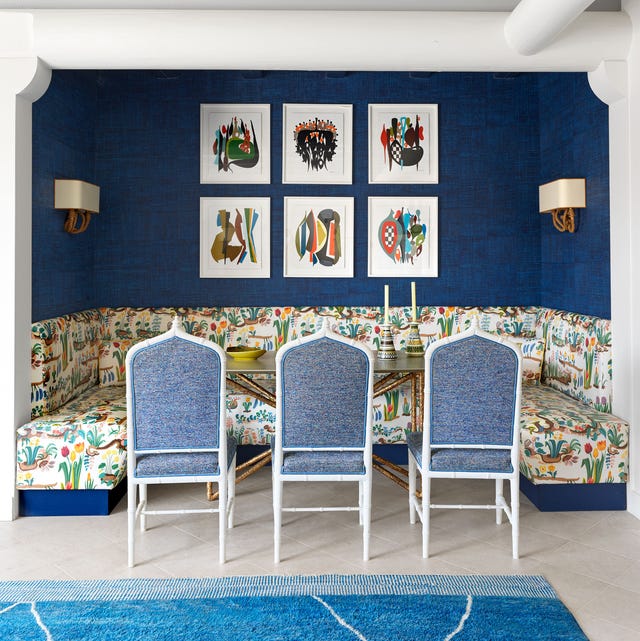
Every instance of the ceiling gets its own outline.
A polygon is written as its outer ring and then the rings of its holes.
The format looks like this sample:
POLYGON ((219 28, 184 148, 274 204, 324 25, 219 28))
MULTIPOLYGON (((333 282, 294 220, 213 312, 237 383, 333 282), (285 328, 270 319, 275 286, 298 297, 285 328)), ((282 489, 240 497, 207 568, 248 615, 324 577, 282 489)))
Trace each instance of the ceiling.
MULTIPOLYGON (((0 0, 0 9, 165 9, 258 10, 357 10, 434 11, 511 12, 520 0, 0 0)), ((586 11, 619 11, 621 7, 621 0, 595 0, 586 11)))

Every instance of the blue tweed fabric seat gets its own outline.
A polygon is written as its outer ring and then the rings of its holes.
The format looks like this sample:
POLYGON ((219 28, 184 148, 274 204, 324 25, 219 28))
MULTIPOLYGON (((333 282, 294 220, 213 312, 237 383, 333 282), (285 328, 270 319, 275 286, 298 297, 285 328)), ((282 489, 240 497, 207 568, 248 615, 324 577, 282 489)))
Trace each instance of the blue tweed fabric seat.
MULTIPOLYGON (((502 450, 467 449, 441 450, 433 448, 431 452, 430 469, 434 471, 446 471, 465 470, 471 472, 508 473, 513 471, 510 452, 502 450)), ((408 433, 407 442, 409 450, 416 460, 419 466, 422 467, 423 431, 408 433)))
POLYGON ((424 430, 407 435, 409 458, 409 503, 410 523, 416 523, 416 513, 422 522, 422 539, 423 557, 428 557, 430 510, 438 508, 481 508, 496 509, 496 523, 501 524, 503 510, 512 524, 513 557, 518 558, 519 476, 518 463, 522 356, 517 347, 498 337, 481 331, 474 327, 458 335, 431 343, 425 356, 424 430), (489 505, 439 505, 431 502, 431 485, 434 478, 466 478, 495 479, 496 503, 489 505), (507 504, 503 494, 503 480, 509 480, 511 505, 507 504), (421 497, 417 492, 416 476, 419 471, 422 480, 421 497))
POLYGON ((282 474, 341 474, 364 475, 366 471, 363 454, 359 452, 287 452, 283 453, 282 474))
POLYGON ((279 350, 276 359, 276 424, 275 437, 272 441, 273 460, 272 464, 274 504, 274 556, 276 564, 280 558, 281 511, 312 511, 351 510, 358 511, 363 531, 363 558, 368 559, 370 519, 372 443, 373 356, 366 346, 328 331, 324 330, 316 334, 288 343, 279 350), (359 483, 358 507, 282 507, 283 481, 315 481, 345 481, 359 483))
MULTIPOLYGON (((218 453, 170 453, 168 454, 141 454, 136 457, 136 468, 135 473, 137 477, 178 476, 206 476, 219 474, 218 461, 218 453)), ((236 454, 237 444, 236 439, 228 436, 227 445, 227 467, 230 468, 236 454)))
POLYGON ((145 531, 147 515, 186 512, 180 509, 155 511, 148 508, 147 485, 161 483, 204 483, 219 483, 219 502, 217 508, 189 509, 189 512, 219 513, 219 562, 225 561, 225 530, 233 524, 233 501, 235 493, 235 474, 236 440, 226 434, 226 354, 217 344, 184 333, 176 318, 170 331, 138 344, 129 350, 126 361, 127 399, 127 419, 129 443, 128 499, 129 565, 134 564, 135 522, 140 517, 141 530, 145 531), (137 492, 141 500, 137 506, 137 492))

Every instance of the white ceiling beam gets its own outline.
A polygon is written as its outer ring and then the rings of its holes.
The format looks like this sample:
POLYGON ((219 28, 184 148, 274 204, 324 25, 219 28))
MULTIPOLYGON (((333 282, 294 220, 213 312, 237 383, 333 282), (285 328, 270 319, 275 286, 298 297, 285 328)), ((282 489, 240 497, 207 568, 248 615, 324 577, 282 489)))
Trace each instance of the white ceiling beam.
POLYGON ((523 55, 532 55, 540 52, 548 45, 592 4, 593 0, 522 0, 511 13, 505 23, 504 32, 506 41, 514 50, 523 55))
MULTIPOLYGON (((536 55, 524 56, 509 47, 504 36, 504 25, 510 14, 502 12, 411 12, 402 14, 402 24, 411 25, 399 41, 393 34, 399 19, 397 12, 327 11, 177 11, 38 10, 29 12, 33 17, 33 36, 22 55, 36 55, 53 68, 120 69, 219 69, 389 71, 591 71, 603 61, 626 59, 631 37, 631 24, 626 12, 585 12, 551 45, 536 55)), ((2 23, 0 19, 0 58, 3 52, 2 23)))

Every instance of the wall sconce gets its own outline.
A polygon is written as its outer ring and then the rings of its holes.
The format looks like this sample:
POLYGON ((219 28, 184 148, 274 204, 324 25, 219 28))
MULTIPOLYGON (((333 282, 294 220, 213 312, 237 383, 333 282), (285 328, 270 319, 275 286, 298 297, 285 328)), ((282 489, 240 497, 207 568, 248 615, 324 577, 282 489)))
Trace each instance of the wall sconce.
POLYGON ((539 186, 539 213, 551 213, 554 227, 561 232, 567 231, 571 233, 575 232, 575 223, 574 208, 584 208, 586 204, 586 180, 582 178, 568 178, 553 181, 539 186))
POLYGON ((73 234, 84 232, 87 228, 92 214, 99 213, 99 198, 100 190, 99 186, 80 180, 70 180, 54 179, 54 208, 69 210, 64 226, 66 232, 73 234), (76 227, 79 217, 81 223, 76 227))

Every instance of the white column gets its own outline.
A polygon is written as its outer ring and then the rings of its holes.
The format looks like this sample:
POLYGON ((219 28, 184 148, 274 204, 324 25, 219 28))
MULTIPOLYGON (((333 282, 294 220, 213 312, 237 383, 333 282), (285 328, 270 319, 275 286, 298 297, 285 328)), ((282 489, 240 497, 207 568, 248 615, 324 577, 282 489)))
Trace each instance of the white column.
POLYGON ((16 448, 16 428, 30 418, 30 335, 31 313, 31 224, 32 102, 40 97, 49 85, 52 72, 35 57, 18 58, 0 58, 0 139, 4 142, 0 146, 0 219, 2 223, 0 238, 0 299, 4 307, 0 317, 0 335, 2 342, 0 361, 0 521, 13 520, 17 515, 17 496, 15 488, 16 448))
POLYGON ((611 206, 611 260, 613 341, 616 347, 613 357, 614 411, 631 422, 631 430, 629 457, 630 474, 627 489, 628 510, 640 519, 640 333, 639 329, 640 309, 640 193, 640 125, 637 115, 640 111, 640 0, 623 0, 623 9, 630 15, 633 26, 633 37, 627 61, 627 97, 610 105, 611 206))

